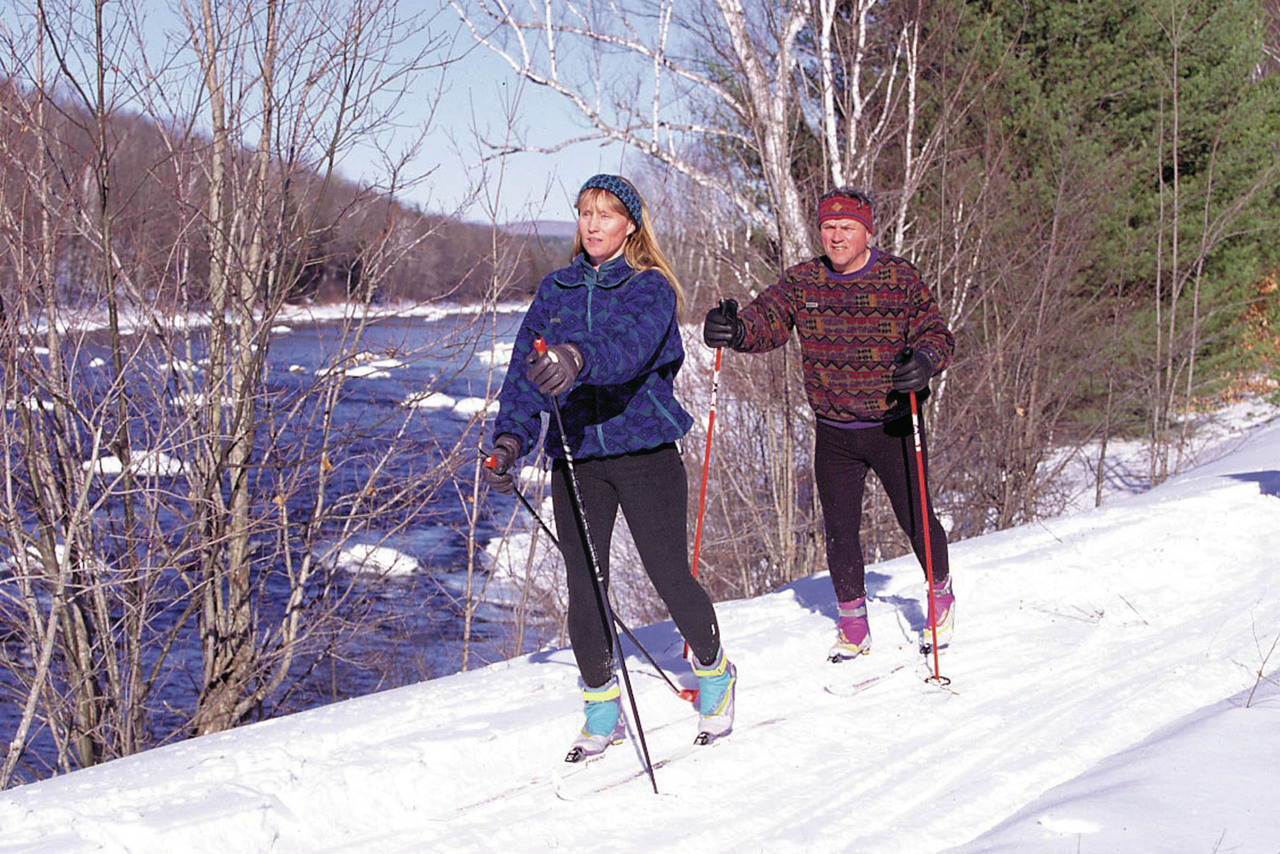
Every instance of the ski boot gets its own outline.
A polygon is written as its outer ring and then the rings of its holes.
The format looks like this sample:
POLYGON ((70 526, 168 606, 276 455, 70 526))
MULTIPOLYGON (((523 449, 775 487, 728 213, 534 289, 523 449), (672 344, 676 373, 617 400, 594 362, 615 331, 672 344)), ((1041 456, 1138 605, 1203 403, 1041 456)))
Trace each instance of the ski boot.
POLYGON ((736 683, 736 668, 726 657, 722 647, 712 665, 702 665, 694 655, 692 659, 692 669, 698 680, 698 702, 700 714, 699 729, 694 744, 705 745, 729 734, 732 730, 735 705, 736 683))
MULTIPOLYGON (((951 578, 949 574, 946 579, 933 587, 932 594, 935 614, 937 647, 939 650, 948 648, 953 633, 955 610, 955 597, 952 591, 951 578)), ((934 630, 926 623, 920 634, 920 652, 927 655, 933 651, 934 630)), ((926 601, 926 621, 928 605, 926 601)))
POLYGON ((836 643, 830 649, 828 660, 833 663, 838 663, 869 653, 871 646, 871 639, 867 615, 866 596, 850 602, 838 602, 838 611, 839 617, 836 643))
POLYGON ((603 753, 609 746, 621 743, 625 738, 625 722, 620 709, 620 691, 616 676, 600 688, 583 687, 582 691, 584 702, 585 722, 579 734, 572 744, 565 758, 565 762, 578 763, 603 753))

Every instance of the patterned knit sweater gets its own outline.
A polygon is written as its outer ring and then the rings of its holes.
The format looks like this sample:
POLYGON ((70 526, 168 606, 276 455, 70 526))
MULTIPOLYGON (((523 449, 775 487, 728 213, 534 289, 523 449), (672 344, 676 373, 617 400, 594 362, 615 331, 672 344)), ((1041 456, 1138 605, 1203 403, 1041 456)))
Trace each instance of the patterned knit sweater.
POLYGON ((873 249, 867 265, 851 274, 836 274, 818 257, 785 270, 782 278, 739 312, 746 332, 738 351, 763 352, 782 346, 795 328, 801 343, 804 384, 809 401, 817 417, 839 422, 882 422, 898 417, 905 411, 906 397, 892 392, 891 381, 895 358, 907 344, 931 360, 935 374, 948 366, 954 351, 954 337, 945 324, 938 307, 915 267, 904 259, 873 249))

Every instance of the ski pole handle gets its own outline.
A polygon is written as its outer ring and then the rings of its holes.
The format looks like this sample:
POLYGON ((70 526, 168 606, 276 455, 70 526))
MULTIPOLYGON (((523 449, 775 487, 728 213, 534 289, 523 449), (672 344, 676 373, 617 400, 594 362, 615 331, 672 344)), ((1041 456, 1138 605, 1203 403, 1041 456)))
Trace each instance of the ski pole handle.
POLYGON ((496 470, 497 466, 497 461, 493 454, 487 453, 482 446, 478 446, 477 451, 482 460, 482 465, 487 468, 496 470))
POLYGON ((541 335, 536 335, 533 344, 533 349, 539 356, 544 355, 547 351, 547 346, 545 340, 541 335))

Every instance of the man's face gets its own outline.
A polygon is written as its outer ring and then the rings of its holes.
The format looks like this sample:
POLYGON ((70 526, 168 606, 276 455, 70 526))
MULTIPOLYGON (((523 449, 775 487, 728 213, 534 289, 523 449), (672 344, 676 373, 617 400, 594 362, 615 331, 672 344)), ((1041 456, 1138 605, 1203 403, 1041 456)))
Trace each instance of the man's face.
POLYGON ((848 273, 856 271, 865 264, 869 256, 868 246, 870 233, 861 221, 851 218, 834 218, 825 220, 820 227, 820 232, 824 253, 828 258, 834 271, 838 273, 848 273))

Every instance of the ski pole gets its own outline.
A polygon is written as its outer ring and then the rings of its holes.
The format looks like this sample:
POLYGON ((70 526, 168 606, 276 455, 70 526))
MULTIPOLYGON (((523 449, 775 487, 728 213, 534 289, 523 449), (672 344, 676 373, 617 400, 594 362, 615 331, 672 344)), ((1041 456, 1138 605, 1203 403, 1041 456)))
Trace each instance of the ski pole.
MULTIPOLYGON (((611 643, 610 654, 619 653, 615 660, 615 665, 623 677, 642 754, 654 793, 659 794, 655 776, 639 714, 636 700, 617 634, 594 542, 591 533, 568 439, 564 427, 558 399, 551 394, 551 408, 560 437, 565 460, 568 484, 576 517, 585 545, 597 603, 606 633, 611 643)), ((539 335, 534 340, 534 350, 541 355, 546 352, 546 341, 539 335)))
MULTIPOLYGON (((677 686, 663 668, 615 612, 612 618, 617 626, 657 671, 670 688, 682 699, 692 703, 696 698, 696 689, 683 689, 677 686)), ((513 487, 513 493, 524 507, 530 513, 558 550, 564 554, 558 538, 524 494, 518 487, 513 487)), ((496 467, 496 460, 482 449, 478 451, 484 459, 483 464, 490 469, 496 467)))
MULTIPOLYGON (((723 348, 717 347, 715 353, 711 395, 704 457, 691 567, 691 573, 695 579, 698 575, 700 544, 702 534, 712 441, 723 348)), ((683 657, 688 660, 689 646, 686 640, 683 649, 683 657)), ((726 301, 721 299, 722 309, 726 301)))
MULTIPOLYGON (((922 444, 922 428, 919 416, 916 391, 909 392, 913 438, 916 458, 917 478, 921 509, 921 522, 924 534, 925 563, 928 595, 928 621, 931 634, 931 643, 933 659, 933 675, 926 681, 944 685, 950 685, 950 679, 940 675, 937 636, 935 597, 933 587, 933 572, 930 528, 927 501, 927 492, 922 444)), ((913 353, 912 348, 908 345, 897 358, 903 363, 909 360, 913 353)))
MULTIPOLYGON (((521 490, 513 484, 513 493, 559 550, 560 545, 555 534, 528 500, 521 490)), ((478 451, 483 460, 483 465, 487 468, 496 469, 496 459, 481 447, 478 451)))

